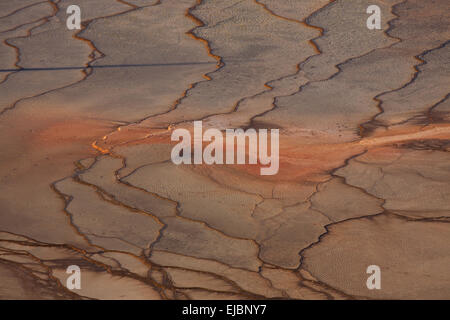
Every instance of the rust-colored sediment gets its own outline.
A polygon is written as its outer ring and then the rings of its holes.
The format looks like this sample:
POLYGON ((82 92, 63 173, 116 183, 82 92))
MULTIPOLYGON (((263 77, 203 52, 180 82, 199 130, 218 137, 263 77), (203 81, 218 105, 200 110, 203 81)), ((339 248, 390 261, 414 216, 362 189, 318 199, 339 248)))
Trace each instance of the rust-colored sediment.
MULTIPOLYGON (((171 135, 174 129, 185 128, 192 132, 192 121, 182 119, 154 128, 145 120, 175 111, 193 92, 207 100, 207 90, 218 83, 214 80, 227 74, 222 52, 227 53, 227 41, 215 41, 217 28, 226 28, 243 14, 236 9, 238 0, 223 8, 223 1, 157 1, 141 7, 130 1, 116 0, 117 12, 97 13, 92 6, 94 18, 83 22, 82 30, 67 34, 67 43, 85 44, 82 74, 72 70, 59 73, 53 85, 11 102, 6 94, 0 95, 0 128, 1 134, 0 181, 5 185, 0 216, 0 279, 8 279, 0 298, 43 299, 265 299, 449 299, 450 280, 445 255, 449 248, 450 133, 448 95, 438 99, 424 90, 420 109, 407 111, 406 120, 391 126, 382 106, 393 101, 392 95, 425 80, 437 81, 425 64, 444 65, 447 31, 436 33, 436 25, 425 26, 432 40, 407 24, 411 21, 429 19, 416 13, 423 4, 435 21, 448 7, 444 1, 422 4, 419 0, 377 1, 393 18, 373 41, 387 44, 356 56, 357 48, 349 47, 343 62, 330 66, 339 71, 322 80, 303 82, 302 87, 283 90, 284 80, 299 76, 312 58, 333 54, 318 46, 316 39, 326 42, 326 50, 332 49, 338 36, 320 26, 326 18, 335 16, 343 2, 338 0, 316 7, 295 5, 303 19, 295 20, 260 0, 247 0, 248 8, 257 12, 254 29, 247 32, 259 38, 258 24, 284 20, 300 25, 304 32, 317 34, 302 45, 314 48, 314 55, 292 61, 271 61, 275 65, 296 65, 298 71, 267 81, 260 93, 230 92, 225 86, 216 100, 234 98, 232 111, 213 116, 232 116, 243 122, 276 128, 286 117, 316 119, 318 123, 280 127, 280 169, 276 176, 260 176, 260 165, 174 165, 171 161, 171 135), (180 11, 180 15, 164 28, 168 34, 148 33, 149 40, 161 43, 175 31, 205 45, 191 61, 212 57, 217 63, 214 70, 165 67, 148 65, 145 73, 118 64, 122 56, 130 57, 129 48, 121 47, 120 37, 130 37, 133 23, 167 23, 152 15, 154 7, 180 11), (68 110, 62 97, 71 96, 71 106, 83 105, 88 98, 79 84, 87 84, 108 92, 101 84, 113 76, 122 79, 122 88, 136 84, 128 105, 123 105, 123 113, 142 112, 134 108, 147 93, 139 84, 167 74, 171 76, 170 90, 162 87, 154 91, 155 101, 174 101, 164 113, 153 113, 149 104, 149 116, 131 122, 122 120, 99 99, 89 108, 68 110), (346 102, 373 100, 379 113, 367 113, 374 105, 355 110, 334 110, 318 115, 299 104, 311 88, 318 85, 316 102, 322 102, 335 80, 342 76, 349 83, 356 83, 368 91, 344 92, 346 102), (374 76, 370 81, 359 76, 362 61, 378 64, 380 57, 398 67, 399 75, 387 82, 374 76), (117 46, 110 52, 101 47, 102 24, 114 17, 117 46), (366 290, 367 265, 380 265, 383 275, 383 290, 366 290), (67 290, 65 269, 72 264, 81 266, 83 290, 67 290), (244 101, 256 99, 269 91, 274 108, 260 107, 246 114, 240 107, 244 101), (196 17, 196 10, 210 7, 216 26, 196 17), (294 92, 281 97, 299 97, 295 105, 278 104, 277 92, 294 92), (103 61, 119 61, 117 66, 97 72, 91 65, 103 61), (347 127, 339 113, 353 113, 355 126, 347 127), (194 73, 201 82, 184 81, 183 75, 194 73), (417 53, 408 42, 418 33, 417 53), (195 33, 200 27, 209 30, 203 38, 195 33), (285 108, 294 108, 301 113, 283 114, 285 108), (71 82, 61 87, 60 81, 71 82)), ((34 21, 21 21, 12 29, 26 28, 17 47, 2 39, 4 47, 16 52, 16 60, 9 68, 18 68, 0 83, 0 91, 19 93, 24 89, 14 84, 15 78, 28 79, 20 64, 32 58, 27 40, 39 35, 51 43, 52 31, 43 28, 59 10, 60 3, 52 1, 53 15, 34 21)), ((145 43, 137 37, 134 56, 148 63, 145 43)), ((34 7, 11 4, 7 16, 0 17, 0 36, 2 20, 34 7)), ((254 65, 242 63, 242 76, 255 77, 254 65)), ((236 44, 244 55, 255 51, 250 41, 236 44)), ((410 106, 414 97, 405 94, 398 103, 410 106)), ((171 58, 164 45, 153 53, 171 58)), ((191 49, 180 45, 179 51, 195 55, 191 49)), ((367 30, 357 30, 350 37, 358 38, 367 30)), ((190 119, 189 109, 176 111, 190 119)), ((205 120, 212 116, 204 109, 205 120)), ((272 46, 280 45, 274 36, 272 46)), ((68 52, 68 59, 78 60, 68 52)))

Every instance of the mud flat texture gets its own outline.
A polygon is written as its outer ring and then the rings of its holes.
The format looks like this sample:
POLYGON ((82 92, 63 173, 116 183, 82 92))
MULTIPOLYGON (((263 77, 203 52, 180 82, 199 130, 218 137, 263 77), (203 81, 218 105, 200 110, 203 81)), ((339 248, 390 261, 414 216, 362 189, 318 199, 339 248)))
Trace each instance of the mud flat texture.
POLYGON ((450 2, 446 0, 310 0, 12 0, 0 2, 0 299, 450 299, 450 2), (194 120, 202 120, 205 128, 280 128, 280 171, 274 176, 260 176, 258 165, 174 165, 171 160, 171 134, 175 128, 191 129, 194 120), (78 5, 82 11, 82 30, 67 30, 67 6, 78 5), (366 25, 368 5, 379 5, 382 17, 381 30, 369 30, 366 25), (68 290, 66 267, 77 264, 81 270, 81 290, 68 290), (381 290, 368 290, 366 268, 372 264, 381 268, 381 290))

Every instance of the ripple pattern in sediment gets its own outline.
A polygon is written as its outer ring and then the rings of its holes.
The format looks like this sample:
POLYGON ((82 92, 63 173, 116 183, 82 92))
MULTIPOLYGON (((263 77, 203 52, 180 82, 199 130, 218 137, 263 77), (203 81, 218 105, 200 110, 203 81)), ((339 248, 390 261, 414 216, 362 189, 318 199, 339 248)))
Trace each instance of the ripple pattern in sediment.
POLYGON ((450 144, 448 74, 448 1, 354 0, 350 1, 256 0, 70 1, 83 9, 83 30, 68 31, 65 26, 67 0, 16 0, 0 3, 0 144, 2 151, 0 158, 0 263, 0 298, 51 299, 236 299, 267 298, 324 299, 387 298, 450 298, 449 258, 450 178, 449 156, 450 144), (275 177, 261 177, 252 166, 174 166, 170 159, 170 133, 175 128, 192 128, 193 120, 203 120, 206 127, 229 128, 247 127, 280 128, 280 173, 275 177), (66 267, 73 264, 82 267, 83 290, 71 291, 65 287, 66 267), (378 264, 383 272, 383 291, 365 289, 367 265, 378 264), (382 31, 367 30, 365 9, 372 3, 382 8, 382 31))

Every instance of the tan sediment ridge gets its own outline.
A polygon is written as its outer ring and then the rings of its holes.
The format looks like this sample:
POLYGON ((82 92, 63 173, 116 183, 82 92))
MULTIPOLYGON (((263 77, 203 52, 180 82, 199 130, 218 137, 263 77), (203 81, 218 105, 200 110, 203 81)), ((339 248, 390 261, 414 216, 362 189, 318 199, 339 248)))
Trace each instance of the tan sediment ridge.
POLYGON ((83 30, 68 31, 65 27, 65 1, 13 1, 0 5, 0 64, 3 69, 0 85, 0 144, 3 151, 0 157, 0 298, 41 299, 359 299, 450 298, 449 256, 450 182, 450 130, 446 62, 448 55, 448 1, 375 1, 231 0, 96 1, 74 0, 83 10, 83 30), (259 165, 174 165, 170 159, 172 131, 178 128, 192 129, 193 120, 203 120, 204 127, 227 128, 280 128, 280 172, 274 176, 259 176, 259 165), (382 8, 383 30, 368 30, 365 26, 367 5, 376 4, 382 8), (382 267, 382 290, 366 289, 366 267, 373 264, 382 267), (82 271, 82 291, 65 288, 68 265, 79 265, 82 271))

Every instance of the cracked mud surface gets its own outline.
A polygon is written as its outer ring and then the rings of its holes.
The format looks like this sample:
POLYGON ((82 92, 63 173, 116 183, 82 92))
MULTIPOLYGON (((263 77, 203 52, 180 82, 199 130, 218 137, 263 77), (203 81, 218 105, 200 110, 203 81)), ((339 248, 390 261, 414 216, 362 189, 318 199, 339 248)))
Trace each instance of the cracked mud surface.
POLYGON ((263 298, 304 299, 450 299, 450 104, 449 100, 450 8, 449 1, 389 0, 275 0, 95 0, 13 0, 0 2, 0 234, 0 299, 259 299, 263 298), (203 120, 204 127, 227 128, 280 128, 280 170, 277 176, 260 176, 257 166, 174 165, 170 158, 170 134, 174 128, 192 128, 192 120, 203 120), (82 30, 68 31, 65 25, 66 8, 73 3, 82 8, 82 30), (373 3, 382 9, 382 30, 366 29, 366 8, 373 3), (70 291, 65 287, 68 265, 79 265, 82 271, 82 289, 70 291), (382 290, 367 290, 366 267, 375 264, 382 270, 382 290))

